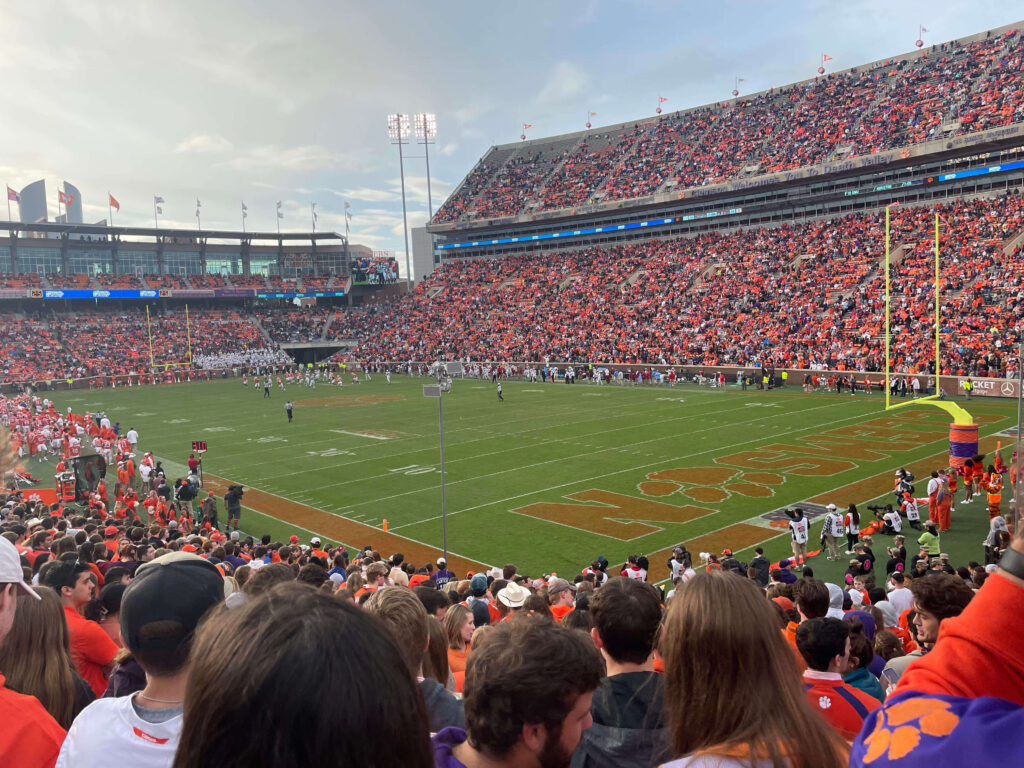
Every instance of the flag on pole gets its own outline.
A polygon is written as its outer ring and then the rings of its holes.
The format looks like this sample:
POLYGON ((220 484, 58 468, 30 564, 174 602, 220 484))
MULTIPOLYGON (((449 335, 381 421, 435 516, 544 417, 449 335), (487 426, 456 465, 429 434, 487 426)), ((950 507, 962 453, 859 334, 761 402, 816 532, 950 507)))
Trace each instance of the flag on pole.
POLYGON ((925 33, 929 31, 926 27, 925 29, 922 25, 921 30, 922 31, 920 32, 925 33))
POLYGON ((344 206, 345 210, 349 210, 351 206, 350 207, 350 203, 346 201, 345 203, 344 201, 344 206))
POLYGON ((599 114, 595 112, 591 112, 589 113, 590 117, 593 117, 598 115, 599 114))
POLYGON ((833 57, 823 54, 823 61, 825 62, 833 60, 833 57))
POLYGON ((108 192, 108 196, 109 200, 108 202, 109 206, 119 212, 120 208, 119 202, 108 192))
POLYGON ((158 206, 157 205, 156 211, 158 214, 162 214, 162 207, 158 206))
POLYGON ((20 204, 21 200, 20 194, 8 186, 7 187, 7 193, 8 201, 12 201, 16 202, 20 204))
POLYGON ((311 201, 311 206, 312 218, 315 225, 318 219, 318 215, 316 211, 316 203, 311 201))
POLYGON ((243 211, 247 211, 247 207, 244 201, 242 202, 241 203, 241 208, 243 211))
POLYGON ((524 131, 527 129, 532 128, 532 124, 525 124, 524 122, 523 127, 524 131))
POLYGON ((668 98, 659 96, 659 104, 662 103, 667 102, 668 100, 668 98))
POLYGON ((197 209, 201 208, 201 202, 197 197, 196 206, 197 209))
POLYGON ((282 202, 281 201, 277 201, 276 205, 277 211, 277 218, 279 219, 283 219, 283 213, 281 210, 282 206, 282 202))
POLYGON ((59 190, 59 202, 66 206, 74 202, 75 197, 63 191, 59 190))
POLYGON ((163 197, 154 195, 154 203, 157 204, 161 204, 165 202, 165 201, 163 197))

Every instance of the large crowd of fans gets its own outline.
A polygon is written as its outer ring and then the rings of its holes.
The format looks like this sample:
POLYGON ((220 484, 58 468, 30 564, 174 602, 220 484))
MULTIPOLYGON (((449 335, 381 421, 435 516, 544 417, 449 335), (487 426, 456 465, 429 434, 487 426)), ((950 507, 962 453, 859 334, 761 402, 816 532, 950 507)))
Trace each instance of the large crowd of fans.
MULTIPOLYGON (((758 547, 746 563, 729 549, 718 556, 673 548, 666 583, 649 584, 647 558, 633 555, 620 566, 598 557, 570 576, 525 573, 513 563, 476 572, 454 573, 443 556, 422 564, 368 545, 356 552, 315 535, 281 541, 240 532, 241 494, 234 485, 221 499, 203 488, 195 464, 172 484, 136 432, 115 433, 104 415, 59 413, 49 401, 22 395, 0 399, 0 419, 18 438, 48 429, 62 462, 73 462, 83 443, 111 438, 119 473, 97 483, 87 506, 61 501, 49 505, 10 484, 0 495, 0 764, 26 768, 143 764, 181 768, 273 764, 287 768, 317 765, 509 766, 513 768, 824 766, 946 766, 1010 764, 1021 752, 1011 736, 1024 724, 1024 664, 1018 642, 1024 610, 1024 535, 1012 536, 997 508, 981 562, 959 564, 937 551, 933 516, 913 536, 896 534, 877 559, 873 531, 851 505, 844 521, 850 566, 840 584, 815 579, 806 554, 808 527, 798 511, 790 522, 797 558, 771 562, 758 547)), ((821 534, 831 553, 844 535, 827 520, 821 534)), ((958 503, 972 504, 969 481, 958 503)))
MULTIPOLYGON (((791 224, 549 254, 526 254, 505 259, 447 263, 403 299, 379 311, 350 317, 360 341, 355 355, 364 359, 401 361, 442 359, 597 362, 625 364, 724 365, 879 371, 884 368, 884 217, 874 212, 791 224)), ((941 270, 940 284, 944 374, 1002 376, 1015 370, 1014 331, 1024 316, 1021 248, 1004 252, 1008 242, 1024 228, 1024 203, 1018 194, 951 201, 934 207, 893 207, 891 213, 893 362, 896 372, 925 373, 934 357, 934 216, 939 215, 941 270)))
POLYGON ((884 61, 723 103, 668 115, 621 130, 596 129, 577 142, 556 144, 552 153, 542 142, 529 142, 517 150, 491 151, 433 217, 435 223, 509 216, 536 210, 571 208, 591 202, 637 197, 676 186, 693 187, 717 183, 744 175, 776 172, 903 147, 934 139, 966 134, 1024 120, 1024 92, 1021 61, 1024 56, 1024 38, 1015 30, 966 44, 954 42, 927 48, 918 57, 884 61))

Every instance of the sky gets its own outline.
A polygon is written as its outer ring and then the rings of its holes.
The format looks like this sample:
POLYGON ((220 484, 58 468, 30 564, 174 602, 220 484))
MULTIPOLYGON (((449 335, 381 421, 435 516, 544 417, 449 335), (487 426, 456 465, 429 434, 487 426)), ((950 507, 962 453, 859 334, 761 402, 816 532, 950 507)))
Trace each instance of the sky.
MULTIPOLYGON (((344 202, 351 204, 351 242, 395 252, 405 270, 398 153, 387 137, 387 114, 435 112, 439 134, 429 153, 434 211, 491 145, 517 140, 526 122, 530 139, 581 130, 590 111, 595 127, 651 116, 662 95, 666 112, 727 99, 739 76, 744 94, 809 78, 826 52, 837 70, 910 51, 922 25, 926 44, 941 42, 1024 19, 1024 5, 1000 1, 836 0, 689 2, 685 0, 522 0, 506 3, 459 0, 390 0, 385 2, 232 0, 130 0, 0 0, 0 80, 4 93, 0 132, 0 181, 16 189, 44 177, 54 218, 58 186, 65 179, 82 190, 85 221, 106 219, 108 191, 121 203, 112 220, 122 226, 152 226, 154 194, 164 198, 161 226, 193 227, 198 198, 204 229, 241 229, 241 204, 248 206, 247 230, 275 231, 276 201, 282 201, 282 230, 309 231, 311 201, 317 204, 319 230, 344 232, 344 202)), ((424 147, 406 145, 405 174, 409 227, 422 226, 428 218, 424 147)))

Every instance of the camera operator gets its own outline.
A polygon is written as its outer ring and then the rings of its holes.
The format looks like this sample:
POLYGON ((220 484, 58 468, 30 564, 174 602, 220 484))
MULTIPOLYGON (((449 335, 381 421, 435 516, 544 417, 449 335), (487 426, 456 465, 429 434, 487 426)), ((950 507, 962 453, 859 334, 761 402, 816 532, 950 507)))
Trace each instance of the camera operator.
POLYGON ((228 488, 224 498, 228 520, 226 530, 230 530, 234 522, 234 530, 238 530, 238 525, 241 512, 241 501, 244 491, 244 487, 239 485, 233 485, 228 488))
POLYGON ((902 521, 899 514, 894 510, 892 504, 886 504, 884 507, 879 505, 868 505, 868 509, 872 511, 877 519, 883 523, 881 533, 887 535, 895 535, 901 533, 902 529, 902 521))

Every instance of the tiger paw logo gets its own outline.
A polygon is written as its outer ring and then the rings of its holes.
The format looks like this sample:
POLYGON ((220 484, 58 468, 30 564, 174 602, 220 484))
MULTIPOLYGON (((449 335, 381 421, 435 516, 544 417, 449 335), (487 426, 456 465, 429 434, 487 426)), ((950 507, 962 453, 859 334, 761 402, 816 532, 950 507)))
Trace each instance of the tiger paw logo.
POLYGON ((718 466, 667 469, 649 473, 646 481, 639 484, 638 488, 644 495, 659 497, 668 496, 678 492, 696 501, 707 503, 720 502, 735 494, 751 498, 766 498, 775 495, 774 487, 786 481, 783 475, 770 472, 744 472, 740 470, 718 466))
POLYGON ((875 730, 865 740, 866 750, 863 763, 869 764, 886 754, 889 761, 901 759, 920 745, 922 736, 942 737, 950 734, 958 724, 960 717, 949 711, 950 703, 941 700, 929 698, 913 698, 891 706, 880 715, 875 730))
POLYGON ((830 709, 832 705, 831 698, 827 696, 821 696, 818 700, 818 704, 820 709, 825 710, 830 709))

